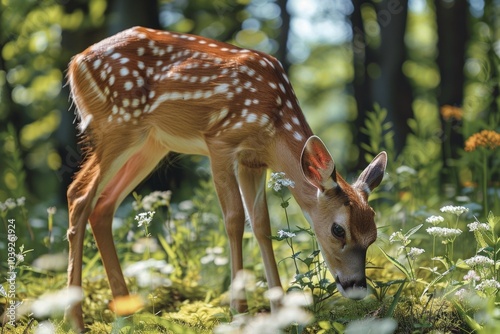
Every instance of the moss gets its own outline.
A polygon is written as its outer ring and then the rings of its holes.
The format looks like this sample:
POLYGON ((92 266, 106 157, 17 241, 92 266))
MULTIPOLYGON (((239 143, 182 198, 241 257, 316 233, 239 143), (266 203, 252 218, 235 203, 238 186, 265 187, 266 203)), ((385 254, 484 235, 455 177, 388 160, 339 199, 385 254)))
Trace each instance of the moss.
POLYGON ((184 303, 180 308, 178 312, 173 312, 164 314, 163 317, 187 324, 191 326, 209 329, 213 329, 218 324, 222 321, 230 321, 230 315, 227 309, 200 301, 193 301, 195 302, 184 303))

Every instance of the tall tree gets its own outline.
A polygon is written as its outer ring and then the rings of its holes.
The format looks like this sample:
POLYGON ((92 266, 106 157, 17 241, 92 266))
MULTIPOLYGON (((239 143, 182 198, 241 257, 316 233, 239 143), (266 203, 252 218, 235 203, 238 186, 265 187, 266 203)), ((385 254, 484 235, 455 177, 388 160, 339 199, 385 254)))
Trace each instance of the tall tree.
MULTIPOLYGON (((435 8, 437 24, 438 44, 437 42, 438 52, 437 62, 441 79, 438 94, 438 102, 440 106, 448 105, 459 106, 463 105, 465 75, 464 77, 465 54, 466 46, 468 39, 468 27, 467 12, 468 6, 466 1, 441 1, 435 1, 435 8)), ((463 140, 460 131, 445 131, 446 122, 458 122, 458 120, 444 120, 441 115, 443 133, 451 138, 443 138, 443 163, 445 167, 442 171, 447 171, 447 167, 451 166, 448 158, 457 158, 457 151, 447 152, 446 143, 455 143, 448 148, 455 148, 463 147, 463 140)), ((453 180, 454 183, 458 180, 453 180)))
POLYGON ((287 45, 288 47, 288 42, 290 27, 290 15, 287 9, 288 0, 277 0, 278 4, 280 8, 280 16, 282 21, 279 34, 277 39, 278 41, 278 49, 275 56, 280 60, 287 74, 290 66, 290 62, 287 58, 288 50, 287 45))
MULTIPOLYGON (((358 117, 355 124, 357 129, 363 126, 365 113, 376 103, 388 111, 388 119, 394 126, 394 140, 396 152, 400 153, 403 148, 410 129, 407 122, 413 115, 412 106, 412 91, 408 81, 402 70, 402 66, 406 58, 406 47, 404 41, 406 27, 408 7, 408 1, 397 1, 391 0, 373 1, 353 0, 354 9, 351 19, 353 30, 353 42, 355 73, 355 80, 353 85, 355 98, 358 103, 358 117), (375 11, 380 32, 380 42, 375 45, 366 44, 366 33, 364 26, 362 11, 364 5, 372 6, 375 11), (367 71, 370 67, 379 71, 367 71)), ((366 137, 358 136, 358 146, 362 141, 366 141, 366 137)))
POLYGON ((159 5, 157 0, 147 0, 143 1, 131 0, 108 0, 108 4, 110 11, 110 16, 107 21, 107 29, 110 36, 127 28, 139 25, 155 29, 160 29, 159 12, 159 5))

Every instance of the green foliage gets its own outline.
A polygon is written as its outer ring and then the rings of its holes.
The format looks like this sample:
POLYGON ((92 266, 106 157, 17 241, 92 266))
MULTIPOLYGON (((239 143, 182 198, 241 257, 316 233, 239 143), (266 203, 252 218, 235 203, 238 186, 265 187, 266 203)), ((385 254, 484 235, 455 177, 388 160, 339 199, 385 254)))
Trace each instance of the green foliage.
POLYGON ((395 156, 393 136, 394 138, 393 124, 387 121, 387 111, 378 105, 374 105, 374 111, 367 114, 365 121, 365 127, 361 129, 361 132, 369 136, 369 143, 363 143, 362 147, 368 154, 364 157, 366 161, 370 161, 381 151, 385 150, 389 156, 395 156))

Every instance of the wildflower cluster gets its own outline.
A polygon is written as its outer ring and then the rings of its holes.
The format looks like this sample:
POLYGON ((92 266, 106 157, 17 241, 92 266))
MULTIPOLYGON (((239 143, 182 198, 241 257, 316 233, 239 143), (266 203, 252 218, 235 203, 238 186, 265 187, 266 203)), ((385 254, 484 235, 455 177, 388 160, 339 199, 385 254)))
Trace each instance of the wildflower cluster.
POLYGON ((399 243, 403 244, 398 248, 398 254, 400 253, 404 255, 408 265, 408 269, 400 263, 400 261, 394 258, 389 256, 382 249, 382 251, 390 261, 394 263, 406 276, 410 281, 415 281, 416 278, 414 270, 414 265, 416 258, 420 255, 426 251, 424 249, 409 246, 411 242, 411 236, 419 230, 423 225, 421 224, 412 229, 406 233, 404 233, 400 230, 395 232, 391 235, 389 239, 390 243, 399 243))
POLYGON ((465 143, 465 151, 471 152, 481 147, 492 150, 500 146, 500 134, 495 131, 491 130, 484 130, 474 134, 467 139, 465 143))
POLYGON ((436 225, 440 223, 444 222, 444 218, 442 216, 438 216, 434 215, 429 217, 426 219, 426 222, 432 224, 432 225, 436 225))
POLYGON ((0 202, 0 212, 6 212, 6 211, 15 209, 17 207, 24 207, 25 203, 25 197, 19 197, 21 198, 13 199, 14 198, 9 198, 4 202, 0 202))
POLYGON ((217 266, 221 266, 226 265, 229 261, 227 257, 222 255, 224 251, 225 250, 221 247, 217 246, 218 247, 210 247, 206 248, 205 253, 206 251, 206 255, 201 258, 200 261, 203 264, 213 263, 217 266))
POLYGON ((489 225, 485 223, 481 223, 477 221, 466 225, 468 227, 470 232, 481 231, 488 231, 490 230, 490 226, 489 225))
POLYGON ((135 200, 132 204, 134 210, 137 211, 141 209, 148 211, 154 210, 161 206, 169 206, 171 197, 171 191, 155 191, 147 195, 142 198, 136 196, 135 200))
MULTIPOLYGON (((313 319, 312 315, 304 309, 311 304, 313 300, 311 294, 299 291, 294 291, 284 294, 281 288, 276 287, 266 291, 265 296, 270 302, 280 306, 276 312, 265 314, 259 314, 252 317, 247 314, 242 314, 234 317, 232 322, 222 324, 215 328, 214 333, 221 334, 262 333, 280 333, 286 328, 293 326, 307 325, 313 319)), ((231 287, 231 294, 238 296, 244 296, 244 291, 255 287, 255 279, 253 275, 245 270, 237 273, 231 287)))
POLYGON ((296 236, 296 234, 295 233, 282 230, 279 230, 278 233, 278 238, 281 239, 292 238, 296 236))
POLYGON ((449 105, 445 105, 441 107, 440 111, 442 118, 446 121, 448 121, 454 119, 458 121, 462 119, 463 115, 463 111, 461 108, 449 105))
POLYGON ((468 282, 473 281, 478 281, 482 278, 473 270, 469 270, 467 274, 463 277, 464 281, 468 282))
POLYGON ((466 303, 471 299, 464 298, 465 295, 470 296, 478 295, 481 297, 487 297, 496 296, 500 290, 500 282, 498 282, 499 273, 498 246, 497 242, 498 238, 495 234, 495 226, 500 222, 500 218, 490 213, 487 218, 487 223, 483 223, 476 221, 468 224, 469 231, 474 233, 478 245, 478 249, 475 256, 464 260, 464 264, 470 268, 467 274, 463 277, 464 283, 468 285, 468 290, 464 287, 454 294, 462 303, 466 303))
POLYGON ((144 226, 148 226, 151 222, 154 216, 155 212, 156 211, 149 211, 147 212, 139 213, 135 216, 135 220, 138 221, 138 227, 144 226))
POLYGON ((493 260, 488 257, 481 255, 477 255, 473 257, 465 260, 464 262, 469 266, 473 268, 484 267, 489 267, 494 265, 494 260, 493 260))
POLYGON ((456 228, 458 225, 459 217, 463 214, 467 213, 469 211, 468 207, 448 205, 440 208, 440 212, 452 214, 456 216, 455 225, 455 228, 450 227, 449 221, 446 221, 448 226, 444 227, 436 226, 438 224, 446 220, 441 216, 432 216, 426 219, 426 222, 431 223, 433 226, 426 229, 426 232, 433 237, 433 247, 432 258, 436 257, 435 256, 436 242, 436 238, 442 238, 442 244, 446 244, 446 250, 445 254, 443 258, 447 260, 448 266, 454 264, 454 242, 457 237, 462 233, 462 230, 456 228))
POLYGON ((416 258, 417 257, 425 252, 425 250, 420 248, 412 247, 411 247, 409 252, 408 253, 408 257, 409 255, 410 259, 415 260, 416 258))
POLYGON ((164 276, 174 272, 174 267, 170 264, 163 260, 158 260, 151 258, 146 260, 136 262, 125 267, 124 272, 125 277, 134 277, 140 287, 151 287, 153 288, 161 286, 172 286, 172 281, 164 276))
MULTIPOLYGON (((445 267, 443 272, 439 273, 438 268, 420 268, 430 271, 435 275, 442 277, 448 274, 455 264, 455 260, 453 256, 453 247, 455 240, 463 231, 457 228, 458 220, 461 215, 468 212, 468 209, 462 206, 449 206, 441 207, 440 212, 456 215, 455 227, 451 227, 447 220, 443 216, 437 215, 429 216, 425 221, 432 226, 426 228, 426 232, 433 237, 432 256, 433 261, 439 260, 445 267), (441 243, 445 245, 445 252, 443 256, 436 256, 436 240, 441 240, 441 243), (438 225, 447 221, 447 227, 438 226, 438 225)), ((401 261, 389 256, 384 252, 388 259, 395 264, 397 268, 401 270, 411 282, 416 280, 415 263, 416 259, 426 251, 424 249, 410 246, 412 239, 411 237, 425 225, 421 224, 411 229, 405 233, 401 230, 393 233, 388 240, 392 243, 402 243, 398 249, 398 253, 403 254, 406 260, 407 266, 403 265, 401 261)), ((424 292, 428 290, 437 280, 433 280, 427 287, 424 292)))
POLYGON ((447 239, 452 239, 456 237, 462 233, 463 232, 459 229, 452 228, 440 227, 433 226, 426 229, 427 233, 432 236, 435 236, 447 239))
POLYGON ((449 205, 441 208, 440 211, 444 213, 449 213, 454 214, 458 216, 463 215, 461 214, 466 213, 470 210, 469 209, 462 206, 455 206, 449 205))
POLYGON ((274 191, 279 192, 283 187, 287 188, 288 187, 294 188, 295 184, 294 181, 291 180, 287 178, 286 177, 284 172, 277 172, 275 173, 271 173, 271 177, 269 181, 268 182, 268 188, 273 188, 274 191))

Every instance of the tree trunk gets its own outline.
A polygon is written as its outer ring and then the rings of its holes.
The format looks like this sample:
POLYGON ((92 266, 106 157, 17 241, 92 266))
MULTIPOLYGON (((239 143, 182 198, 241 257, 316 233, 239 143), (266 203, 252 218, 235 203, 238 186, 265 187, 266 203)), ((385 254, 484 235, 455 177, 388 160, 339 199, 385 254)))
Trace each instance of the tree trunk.
MULTIPOLYGON (((370 48, 366 45, 364 25, 361 13, 361 7, 365 0, 352 0, 354 9, 350 18, 352 26, 352 32, 353 36, 352 45, 353 56, 354 76, 352 87, 354 96, 357 106, 357 116, 353 124, 354 142, 359 151, 359 157, 364 157, 366 152, 362 148, 361 143, 368 143, 369 139, 367 135, 359 131, 364 125, 365 118, 367 111, 373 109, 373 102, 370 95, 370 90, 371 82, 368 76, 367 69, 367 65, 373 61, 373 54, 370 48)), ((365 161, 358 159, 357 169, 361 169, 365 165, 365 161)))
POLYGON ((383 0, 376 6, 378 22, 380 27, 381 43, 379 49, 377 62, 380 68, 380 77, 373 79, 372 91, 374 103, 378 103, 381 107, 387 109, 388 115, 388 120, 394 125, 394 141, 396 153, 400 153, 405 146, 406 138, 410 131, 408 120, 413 117, 412 103, 413 99, 411 87, 405 75, 403 74, 402 67, 406 59, 406 49, 404 38, 406 29, 408 6, 408 1, 383 0))
POLYGON ((278 0, 278 4, 280 8, 281 12, 282 25, 277 39, 278 43, 278 49, 276 53, 277 59, 281 61, 285 71, 285 74, 289 72, 290 63, 287 58, 288 50, 287 45, 288 47, 288 42, 290 26, 290 15, 287 9, 287 0, 278 0))
MULTIPOLYGON (((355 123, 356 143, 360 151, 360 157, 364 156, 364 152, 361 147, 361 143, 368 143, 369 137, 359 132, 360 128, 364 127, 366 113, 373 109, 375 102, 388 111, 387 121, 393 123, 395 151, 400 154, 404 147, 406 138, 410 131, 407 121, 413 116, 412 105, 412 91, 408 81, 402 71, 402 66, 406 58, 406 50, 404 39, 406 29, 408 2, 404 1, 384 0, 378 3, 364 0, 353 0, 354 9, 351 19, 353 30, 353 47, 354 79, 353 86, 357 107, 358 114, 355 123), (380 28, 380 45, 376 50, 366 45, 364 26, 361 13, 361 8, 365 3, 375 7, 380 28), (370 77, 367 70, 368 66, 378 66, 380 73, 376 78, 373 73, 370 77)), ((358 168, 365 162, 360 159, 358 168)))
POLYGON ((159 14, 159 6, 157 0, 146 0, 142 1, 132 0, 108 0, 108 5, 110 8, 110 16, 107 21, 108 31, 109 35, 115 34, 125 29, 135 26, 143 26, 155 29, 160 29, 159 14))
MULTIPOLYGON (((463 89, 465 79, 464 72, 466 44, 468 39, 468 27, 467 12, 468 6, 465 1, 446 2, 442 1, 437 1, 435 7, 437 23, 438 45, 438 53, 437 62, 439 69, 441 79, 438 94, 438 102, 441 107, 445 105, 460 106, 463 104, 464 93, 463 89)), ((444 120, 441 115, 442 133, 442 145, 444 172, 448 172, 451 164, 451 159, 458 158, 457 148, 463 147, 464 141, 460 132, 454 130, 458 125, 459 120, 444 120)), ((447 176, 443 175, 443 178, 456 183, 458 181, 457 176, 452 173, 447 176)))

